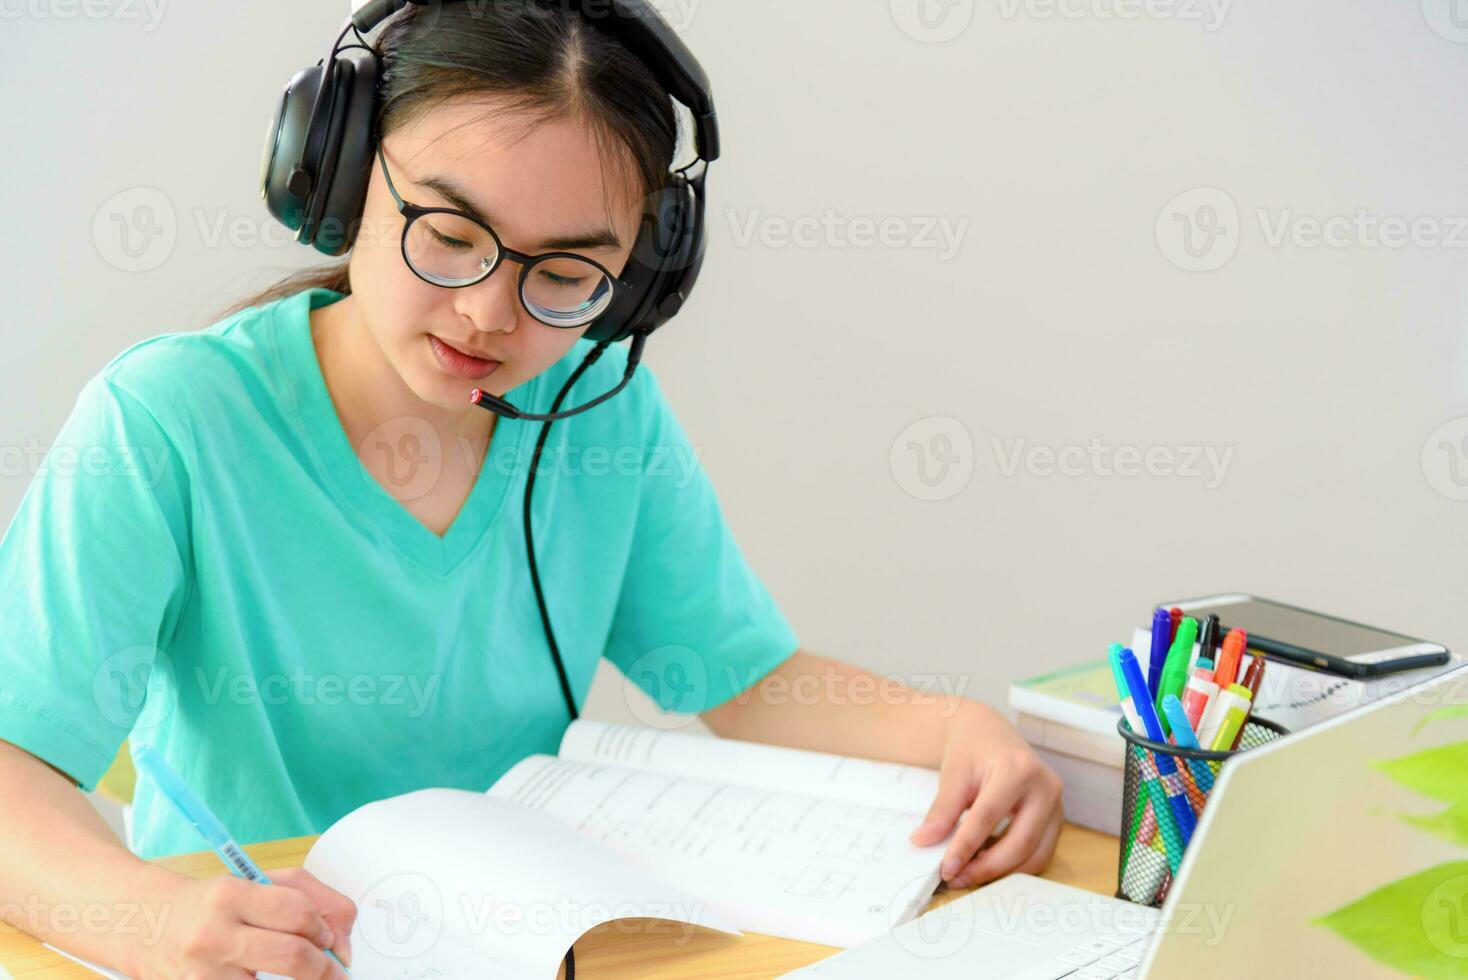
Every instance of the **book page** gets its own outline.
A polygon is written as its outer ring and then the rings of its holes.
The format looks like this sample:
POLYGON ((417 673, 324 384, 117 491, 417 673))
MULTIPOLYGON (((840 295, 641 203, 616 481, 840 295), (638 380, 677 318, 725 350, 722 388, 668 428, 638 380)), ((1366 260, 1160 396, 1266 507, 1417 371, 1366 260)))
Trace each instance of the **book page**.
MULTIPOLYGON (((701 896, 744 930, 842 947, 863 941, 911 918, 925 906, 938 882, 938 867, 946 842, 920 848, 907 841, 914 824, 910 811, 776 790, 733 785, 669 774, 538 755, 524 759, 497 781, 489 795, 546 816, 678 888, 701 896)), ((709 763, 706 771, 722 774, 722 763, 709 763)))
POLYGON ((353 975, 384 980, 447 980, 492 977, 502 980, 544 980, 555 977, 567 949, 591 927, 619 918, 652 917, 738 934, 736 926, 693 895, 671 886, 536 813, 484 794, 452 789, 425 789, 361 806, 328 829, 311 848, 303 867, 358 903, 358 917, 352 932, 353 975))
POLYGON ((722 738, 662 731, 646 727, 614 724, 578 719, 566 729, 558 754, 564 759, 604 763, 696 778, 716 777, 720 782, 813 795, 855 804, 875 803, 914 815, 909 831, 916 829, 938 792, 937 770, 722 738))

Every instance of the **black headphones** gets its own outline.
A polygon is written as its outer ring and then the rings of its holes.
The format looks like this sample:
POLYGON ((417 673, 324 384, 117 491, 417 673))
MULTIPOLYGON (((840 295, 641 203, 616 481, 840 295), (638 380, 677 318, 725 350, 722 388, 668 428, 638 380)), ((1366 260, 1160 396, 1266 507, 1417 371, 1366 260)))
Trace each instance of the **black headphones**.
MULTIPOLYGON (((347 32, 367 33, 405 6, 436 7, 442 0, 367 0, 356 5, 325 60, 296 73, 286 85, 268 131, 261 167, 261 192, 270 213, 297 234, 295 240, 328 255, 339 256, 351 247, 360 223, 376 145, 375 118, 378 102, 379 54, 361 43, 342 48, 347 32)), ((685 167, 670 171, 668 183, 651 198, 621 280, 631 288, 620 289, 605 313, 591 324, 584 336, 597 342, 614 342, 639 334, 644 338, 676 314, 690 295, 701 268, 706 247, 704 183, 708 165, 720 155, 717 119, 707 76, 691 52, 648 0, 556 0, 597 27, 608 31, 646 64, 668 93, 692 112, 697 158, 685 167)))

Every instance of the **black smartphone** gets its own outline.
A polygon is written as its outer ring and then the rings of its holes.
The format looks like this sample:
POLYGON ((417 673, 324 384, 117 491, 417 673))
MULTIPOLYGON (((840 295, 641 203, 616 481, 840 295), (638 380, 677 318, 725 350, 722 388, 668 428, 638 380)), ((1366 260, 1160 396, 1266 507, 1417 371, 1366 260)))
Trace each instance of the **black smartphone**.
POLYGON ((1368 678, 1444 664, 1451 658, 1443 645, 1245 594, 1228 594, 1164 603, 1163 608, 1180 608, 1185 614, 1200 620, 1212 613, 1219 615, 1224 629, 1241 628, 1248 632, 1248 647, 1273 658, 1353 678, 1368 678))

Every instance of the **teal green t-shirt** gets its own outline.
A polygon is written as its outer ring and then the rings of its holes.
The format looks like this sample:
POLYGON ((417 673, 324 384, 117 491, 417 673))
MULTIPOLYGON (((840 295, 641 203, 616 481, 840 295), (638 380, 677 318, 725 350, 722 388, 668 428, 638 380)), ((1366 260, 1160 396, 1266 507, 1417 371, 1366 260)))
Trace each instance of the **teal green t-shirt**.
MULTIPOLYGON (((390 494, 364 467, 337 417, 309 335, 308 312, 342 297, 318 288, 241 312, 201 331, 158 335, 122 351, 85 385, 0 544, 0 735, 93 789, 123 742, 153 745, 243 842, 316 833, 363 803, 427 786, 484 790, 526 754, 555 752, 568 718, 528 571, 522 524, 523 491, 540 423, 499 419, 477 481, 449 530, 440 538, 399 502, 433 476, 432 434, 403 419, 364 441, 389 440, 410 463, 390 494)), ((602 655, 667 711, 706 711, 748 688, 795 652, 797 637, 735 543, 698 457, 645 365, 627 389, 597 409, 555 424, 537 471, 533 508, 536 552, 546 598, 574 694, 582 701, 602 655)), ((199 850, 205 842, 140 778, 129 846, 143 857, 199 850)), ((523 410, 543 413, 591 345, 583 339, 555 366, 507 396, 523 410)), ((565 404, 577 404, 615 385, 626 364, 619 344, 580 379, 565 404)))

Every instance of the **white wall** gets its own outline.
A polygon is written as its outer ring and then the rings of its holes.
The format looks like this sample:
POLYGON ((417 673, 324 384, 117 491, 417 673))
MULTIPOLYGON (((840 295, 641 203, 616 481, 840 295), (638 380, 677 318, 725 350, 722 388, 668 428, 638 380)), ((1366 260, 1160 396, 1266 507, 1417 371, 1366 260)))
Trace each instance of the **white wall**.
MULTIPOLYGON (((1220 590, 1247 589, 1467 647, 1461 555, 1468 540, 1468 436, 1465 345, 1468 221, 1468 4, 1237 0, 1214 12, 1200 0, 923 1, 955 38, 920 41, 910 0, 665 0, 716 85, 727 156, 712 169, 712 252, 693 302, 648 354, 713 475, 741 541, 811 648, 904 676, 942 674, 977 696, 1001 700, 1007 680, 1096 656, 1145 618, 1153 601, 1220 590), (1040 459, 1007 466, 1018 439, 1027 447, 1152 450, 1162 469, 1204 446, 1229 461, 1218 483, 1187 475, 1046 474, 1040 459), (830 212, 841 221, 890 219, 889 242, 918 237, 928 219, 964 233, 954 256, 916 242, 854 248, 845 229, 820 230, 815 247, 778 243, 780 227, 830 212), (1427 219, 1418 230, 1452 242, 1375 248, 1356 231, 1342 248, 1291 241, 1308 223, 1362 211, 1370 221, 1427 219), (1221 268, 1186 272, 1173 212, 1231 203, 1238 209, 1203 260, 1221 268), (931 501, 908 442, 936 449, 946 435, 954 461, 931 501)), ((0 510, 8 520, 30 476, 17 454, 54 436, 82 382, 123 346, 154 333, 199 327, 225 301, 315 258, 267 225, 255 187, 263 129, 288 75, 322 55, 344 4, 169 4, 92 0, 112 17, 59 19, 67 0, 0 0, 7 209, 0 510), (172 207, 177 242, 161 265, 141 273, 119 269, 111 212, 130 212, 143 193, 172 207), (218 218, 274 236, 264 245, 206 239, 218 218)), ((597 713, 626 714, 615 682, 602 684, 597 713)))

